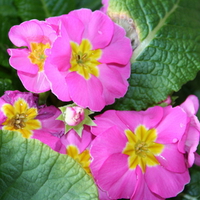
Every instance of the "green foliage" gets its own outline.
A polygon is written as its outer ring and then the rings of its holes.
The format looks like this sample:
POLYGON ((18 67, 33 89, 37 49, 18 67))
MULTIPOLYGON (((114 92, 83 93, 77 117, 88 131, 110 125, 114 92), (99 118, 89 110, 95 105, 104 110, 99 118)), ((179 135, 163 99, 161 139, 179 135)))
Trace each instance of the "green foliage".
POLYGON ((5 200, 19 199, 24 200, 30 199, 34 200, 43 199, 51 199, 62 200, 60 199, 80 200, 84 199, 97 200, 98 196, 97 189, 92 179, 77 162, 70 157, 64 154, 60 154, 52 150, 46 145, 35 139, 24 139, 19 132, 0 131, 0 148, 1 152, 0 157, 1 162, 0 169, 1 174, 0 179, 0 199, 5 200))
POLYGON ((114 0, 110 0, 108 14, 111 16, 115 14, 128 16, 132 20, 138 36, 139 42, 133 53, 132 60, 132 66, 131 76, 129 80, 130 85, 127 93, 125 97, 116 102, 115 108, 128 110, 132 109, 139 110, 152 106, 162 101, 175 91, 180 90, 181 86, 190 80, 193 80, 200 68, 200 39, 199 35, 200 29, 200 0, 195 0, 191 1, 187 0, 155 0, 151 1, 145 0, 124 0, 118 1, 114 0))

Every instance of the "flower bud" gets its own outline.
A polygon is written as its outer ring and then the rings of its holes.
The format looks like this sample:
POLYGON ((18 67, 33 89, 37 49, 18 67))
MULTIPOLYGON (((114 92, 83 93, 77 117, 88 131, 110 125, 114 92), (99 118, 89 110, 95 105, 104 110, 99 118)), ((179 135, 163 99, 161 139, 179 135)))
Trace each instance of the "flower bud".
POLYGON ((68 125, 73 126, 75 126, 82 122, 84 119, 84 109, 80 107, 76 106, 72 107, 67 107, 65 113, 65 121, 68 125))

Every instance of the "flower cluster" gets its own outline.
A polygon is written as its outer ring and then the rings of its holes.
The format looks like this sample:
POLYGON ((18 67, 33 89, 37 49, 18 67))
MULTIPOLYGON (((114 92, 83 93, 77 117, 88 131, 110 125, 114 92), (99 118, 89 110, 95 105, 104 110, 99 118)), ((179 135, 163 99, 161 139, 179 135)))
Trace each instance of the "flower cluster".
POLYGON ((125 35, 124 29, 114 23, 110 18, 100 11, 93 12, 88 9, 80 9, 58 17, 47 18, 46 21, 31 20, 12 27, 9 33, 9 37, 15 46, 20 47, 27 47, 18 49, 7 49, 10 56, 10 65, 16 69, 19 77, 26 89, 32 92, 39 93, 51 90, 61 101, 73 101, 78 105, 85 108, 87 107, 94 111, 101 111, 106 105, 114 103, 115 98, 119 98, 125 95, 128 87, 127 79, 130 77, 130 60, 132 53, 130 41, 125 35))
MULTIPOLYGON (((130 75, 130 61, 132 53, 131 41, 126 36, 125 30, 113 22, 107 15, 100 11, 92 11, 88 9, 80 9, 61 16, 48 18, 44 21, 34 20, 27 21, 10 29, 9 38, 17 48, 8 50, 10 57, 10 65, 17 70, 17 74, 24 86, 29 92, 7 91, 0 99, 0 126, 2 130, 16 131, 21 133, 24 138, 35 138, 48 145, 55 151, 70 156, 80 164, 89 176, 93 178, 98 188, 100 200, 128 198, 132 200, 143 199, 153 200, 173 197, 180 193, 190 180, 189 169, 194 163, 200 165, 200 156, 196 153, 200 135, 200 123, 196 115, 199 107, 198 97, 191 95, 181 105, 172 107, 170 98, 156 106, 151 107, 144 111, 129 111, 107 110, 103 113, 102 109, 107 105, 113 104, 116 99, 124 96, 128 88, 128 79, 130 75), (59 108, 54 106, 38 105, 39 93, 50 91, 61 101, 66 105, 59 108), (102 111, 102 112, 97 114, 93 111, 102 111), (92 118, 90 115, 94 115, 94 122, 92 118)), ((105 5, 104 12, 107 7, 108 1, 104 1, 105 5)))

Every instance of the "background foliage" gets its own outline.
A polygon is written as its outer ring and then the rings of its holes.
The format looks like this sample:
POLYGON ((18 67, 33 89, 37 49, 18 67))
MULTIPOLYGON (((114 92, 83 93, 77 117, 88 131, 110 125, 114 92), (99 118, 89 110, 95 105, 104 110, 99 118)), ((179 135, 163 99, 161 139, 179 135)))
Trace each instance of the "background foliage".
MULTIPOLYGON (((141 31, 139 36, 141 41, 145 41, 149 34, 158 24, 155 24, 157 18, 164 19, 165 13, 169 13, 170 17, 158 32, 155 37, 143 51, 137 51, 137 57, 132 58, 132 74, 129 80, 130 84, 129 91, 125 97, 117 101, 114 107, 117 109, 144 109, 157 103, 165 98, 169 94, 176 98, 175 105, 183 102, 189 94, 195 94, 200 98, 200 73, 198 72, 200 68, 200 38, 199 34, 200 30, 200 5, 199 0, 177 0, 163 1, 155 0, 151 2, 146 0, 129 0, 125 1, 117 0, 112 0, 114 10, 119 8, 119 3, 122 2, 121 7, 127 11, 127 7, 124 8, 123 2, 126 2, 128 6, 128 14, 133 18, 137 19, 136 21, 141 31), (173 14, 170 12, 174 4, 179 6, 173 14), (180 44, 178 39, 184 37, 184 43, 180 44), (181 66, 178 70, 172 67, 177 64, 181 66), (171 27, 178 28, 172 30, 171 27), (160 65, 165 71, 161 70, 160 65), (196 65, 193 66, 194 60, 196 65)), ((35 19, 43 20, 48 17, 66 14, 72 10, 82 8, 88 8, 95 10, 101 8, 101 0, 8 0, 0 0, 0 97, 7 90, 15 90, 26 91, 17 76, 16 71, 10 67, 7 49, 14 47, 8 38, 8 31, 13 25, 17 25, 26 20, 35 19)), ((186 187, 183 193, 172 199, 195 200, 200 199, 200 167, 195 166, 190 169, 191 173, 191 181, 186 187)), ((12 170, 7 171, 7 176, 3 175, 3 169, 10 169, 12 163, 8 160, 4 163, 1 156, 0 179, 8 183, 11 175, 16 172, 12 170)), ((1 133, 0 142, 1 148, 12 156, 15 156, 13 152, 5 147, 2 141, 2 133, 1 133)), ((5 188, 0 181, 0 198, 5 188)), ((58 106, 56 97, 52 97, 54 104, 58 106)), ((13 199, 8 196, 3 199, 13 199)), ((200 111, 197 116, 200 118, 200 111)), ((18 141, 23 139, 15 138, 18 141)))

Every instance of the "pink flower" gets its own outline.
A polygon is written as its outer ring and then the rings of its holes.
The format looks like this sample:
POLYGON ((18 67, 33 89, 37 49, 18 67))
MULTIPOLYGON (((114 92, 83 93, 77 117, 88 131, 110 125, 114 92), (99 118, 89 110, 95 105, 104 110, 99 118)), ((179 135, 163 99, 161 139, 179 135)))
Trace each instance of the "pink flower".
POLYGON ((89 126, 85 126, 81 137, 73 130, 71 130, 62 136, 60 139, 63 146, 62 148, 56 150, 58 151, 58 152, 63 154, 67 154, 79 163, 90 176, 91 174, 89 166, 91 161, 89 152, 89 148, 93 137, 90 131, 90 127, 89 126))
POLYGON ((0 116, 0 129, 5 130, 16 131, 22 134, 23 137, 28 138, 35 138, 48 145, 53 149, 61 147, 59 136, 64 134, 64 123, 61 121, 55 119, 61 114, 60 110, 53 106, 46 107, 45 105, 41 106, 38 105, 38 96, 34 94, 26 92, 14 91, 6 91, 4 95, 0 99, 0 109, 1 107, 0 116))
POLYGON ((129 198, 132 200, 139 199, 146 199, 150 200, 163 199, 175 196, 184 189, 184 185, 188 183, 190 179, 188 170, 185 161, 184 154, 178 150, 178 142, 182 137, 186 129, 187 117, 186 113, 179 107, 173 108, 170 106, 164 108, 157 106, 140 112, 134 111, 107 111, 101 115, 97 116, 95 122, 98 126, 92 127, 92 133, 98 136, 93 140, 90 151, 92 158, 92 162, 90 166, 93 175, 98 185, 102 190, 107 191, 109 197, 114 199, 129 198))
POLYGON ((195 160, 195 154, 197 150, 197 147, 199 143, 200 133, 200 123, 196 115, 197 112, 199 107, 199 102, 197 97, 193 95, 191 95, 187 97, 187 98, 180 106, 186 113, 188 117, 187 129, 182 139, 179 143, 179 150, 183 152, 184 154, 186 151, 187 155, 187 159, 188 167, 191 167, 193 164, 195 160))
POLYGON ((47 50, 50 50, 51 46, 53 42, 57 37, 56 32, 52 29, 50 25, 43 21, 34 20, 30 20, 22 23, 18 25, 12 27, 9 32, 9 37, 13 44, 18 47, 23 47, 25 48, 12 49, 8 49, 8 52, 11 57, 9 61, 11 66, 17 70, 17 73, 25 88, 32 92, 39 93, 47 91, 50 89, 50 85, 48 81, 44 72, 44 68, 45 62, 47 55, 47 50))
MULTIPOLYGON (((127 90, 128 86, 127 80, 130 75, 130 60, 132 53, 131 45, 129 39, 125 37, 125 31, 120 27, 112 22, 110 18, 100 11, 93 12, 88 9, 81 9, 70 12, 68 15, 62 15, 61 20, 57 18, 58 25, 60 28, 60 35, 54 43, 51 52, 46 61, 48 64, 45 65, 45 72, 51 84, 51 90, 61 101, 72 101, 83 108, 87 107, 94 111, 99 111, 106 105, 114 103, 115 99, 124 96, 127 90)), ((55 24, 56 20, 51 19, 55 24)))

